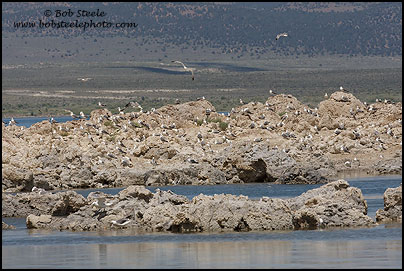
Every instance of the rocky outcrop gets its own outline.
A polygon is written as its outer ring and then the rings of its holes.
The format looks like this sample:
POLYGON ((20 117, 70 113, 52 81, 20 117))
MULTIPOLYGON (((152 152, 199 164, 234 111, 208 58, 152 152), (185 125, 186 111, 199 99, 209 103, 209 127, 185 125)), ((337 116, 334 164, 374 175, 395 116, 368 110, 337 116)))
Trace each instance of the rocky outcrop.
POLYGON ((2 193, 2 217, 27 217, 29 214, 38 215, 66 216, 79 210, 83 206, 87 205, 87 200, 82 196, 73 191, 65 191, 67 192, 52 193, 48 192, 44 193, 33 192, 27 193, 19 193, 15 195, 2 193))
POLYGON ((193 218, 191 221, 202 231, 221 231, 225 230, 238 231, 263 230, 282 230, 293 229, 292 220, 292 214, 290 209, 282 199, 277 199, 263 198, 258 201, 253 201, 242 195, 238 196, 221 194, 211 196, 201 195, 194 197, 188 207, 189 217, 193 218))
POLYGON ((381 209, 377 210, 376 215, 376 221, 380 223, 395 222, 402 222, 402 184, 400 184, 400 186, 396 188, 389 188, 385 191, 384 196, 384 209, 381 209))
POLYGON ((401 174, 402 172, 402 153, 399 153, 393 157, 388 159, 378 161, 374 164, 373 173, 376 175, 381 175, 385 174, 388 175, 401 174))
POLYGON ((34 180, 32 171, 30 169, 18 168, 12 165, 9 166, 2 169, 2 175, 3 187, 7 187, 15 188, 15 190, 20 191, 27 191, 31 190, 34 185, 34 180))
POLYGON ((310 190, 295 198, 289 199, 287 201, 294 212, 293 222, 295 229, 312 229, 330 227, 337 227, 366 226, 373 225, 374 221, 367 215, 367 204, 359 188, 352 187, 344 180, 339 180, 325 185, 319 188, 310 190))
POLYGON ((2 229, 5 230, 9 230, 17 228, 16 227, 12 225, 9 225, 2 221, 2 229))
POLYGON ((149 112, 139 112, 133 108, 126 113, 113 115, 108 109, 93 110, 89 120, 81 119, 63 123, 51 123, 43 121, 28 128, 13 125, 9 126, 2 125, 2 192, 30 191, 33 186, 51 190, 114 187, 134 185, 170 185, 185 184, 198 185, 258 182, 271 182, 292 184, 332 182, 340 172, 360 171, 370 174, 402 174, 402 152, 401 148, 402 132, 402 104, 385 101, 367 105, 349 93, 337 91, 313 109, 301 103, 294 96, 281 94, 269 97, 265 103, 251 102, 232 109, 228 117, 217 113, 211 103, 204 99, 181 104, 167 105, 149 112))
MULTIPOLYGON (((54 212, 53 203, 47 201, 43 203, 40 209, 49 211, 49 213, 34 212, 27 216, 27 227, 60 230, 87 231, 129 228, 141 231, 198 232, 253 231, 315 229, 319 228, 372 226, 376 224, 367 214, 367 205, 360 190, 352 187, 345 180, 339 180, 308 191, 297 197, 289 199, 282 199, 263 197, 258 200, 252 200, 243 195, 217 194, 210 196, 201 194, 190 200, 184 196, 175 194, 170 191, 162 191, 158 189, 154 193, 142 186, 131 186, 121 191, 116 195, 110 195, 99 192, 91 192, 76 211, 66 212, 54 212)), ((26 202, 21 202, 20 206, 31 205, 26 202)), ((12 197, 11 201, 19 199, 17 195, 12 197)))

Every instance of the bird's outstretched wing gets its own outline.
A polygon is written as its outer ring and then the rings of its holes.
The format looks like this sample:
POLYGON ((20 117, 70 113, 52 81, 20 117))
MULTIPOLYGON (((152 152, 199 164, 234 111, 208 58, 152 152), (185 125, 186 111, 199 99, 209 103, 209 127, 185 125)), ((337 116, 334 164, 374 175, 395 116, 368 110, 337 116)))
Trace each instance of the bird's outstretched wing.
POLYGON ((286 37, 289 35, 286 33, 281 33, 276 36, 276 40, 277 40, 281 37, 286 37))
POLYGON ((181 64, 186 71, 190 71, 192 75, 192 80, 194 80, 194 72, 192 68, 187 68, 184 63, 183 63, 180 61, 173 61, 171 62, 181 64))
POLYGON ((187 68, 184 63, 183 63, 180 61, 172 61, 173 63, 177 63, 182 65, 184 68, 184 69, 188 69, 187 68))

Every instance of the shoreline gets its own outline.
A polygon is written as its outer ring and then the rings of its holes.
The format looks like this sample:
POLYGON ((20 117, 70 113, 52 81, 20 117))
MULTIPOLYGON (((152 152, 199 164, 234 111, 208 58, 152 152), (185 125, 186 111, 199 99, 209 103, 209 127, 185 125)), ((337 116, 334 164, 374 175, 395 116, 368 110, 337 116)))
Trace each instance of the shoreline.
POLYGON ((9 117, 2 117, 2 120, 7 119, 11 119, 12 116, 15 119, 22 119, 26 118, 28 119, 37 118, 48 118, 48 119, 52 117, 54 118, 69 117, 68 115, 51 116, 25 116, 13 115, 9 117))
MULTIPOLYGON (((348 179, 376 178, 380 178, 381 179, 376 181, 383 181, 383 179, 399 177, 403 178, 401 174, 385 174, 377 175, 367 174, 363 174, 358 176, 358 175, 354 176, 350 175, 342 175, 334 176, 336 180, 331 180, 328 182, 332 182, 341 179, 346 180, 349 182, 352 180, 347 180, 348 179)), ((97 190, 101 189, 104 190, 113 189, 124 190, 129 186, 122 186, 120 187, 114 187, 92 188, 82 188, 68 189, 54 190, 50 190, 47 192, 56 193, 71 191, 76 191, 74 192, 89 190, 97 190)), ((227 185, 246 185, 257 184, 280 185, 284 185, 279 183, 269 182, 256 182, 252 183, 242 183, 220 184, 203 184, 187 185, 190 186, 206 186, 227 185)), ((3 191, 2 193, 6 195, 6 194, 15 195, 21 193, 30 193, 30 191, 26 191, 10 192, 3 191)), ((155 185, 151 186, 146 186, 144 187, 157 188, 161 187, 161 185, 155 185)), ((167 187, 173 187, 175 186, 169 185, 164 186, 167 187)), ((285 184, 293 186, 297 184, 285 184)))

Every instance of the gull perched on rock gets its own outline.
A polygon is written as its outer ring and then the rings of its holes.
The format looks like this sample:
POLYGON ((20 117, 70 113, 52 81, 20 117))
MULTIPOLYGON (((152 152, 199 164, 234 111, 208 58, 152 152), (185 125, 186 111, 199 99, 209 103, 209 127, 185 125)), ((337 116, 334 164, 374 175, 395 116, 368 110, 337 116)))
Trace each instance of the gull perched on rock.
POLYGON ((101 198, 96 198, 94 202, 90 205, 94 205, 98 207, 103 208, 108 207, 113 205, 115 203, 112 201, 108 201, 107 203, 107 198, 103 197, 99 197, 101 198))
POLYGON ((54 123, 58 123, 58 121, 56 121, 52 116, 49 122, 53 124, 54 123))
POLYGON ((126 148, 126 147, 123 143, 122 141, 118 140, 118 145, 120 145, 122 147, 126 148))
POLYGON ((160 140, 163 142, 168 142, 168 141, 164 136, 160 136, 160 140))
POLYGON ((112 224, 118 226, 124 226, 130 223, 131 221, 130 219, 124 218, 122 219, 120 219, 116 221, 114 220, 111 221, 112 224))
POLYGON ((281 37, 287 37, 288 35, 288 34, 284 32, 285 33, 281 33, 276 36, 276 40, 277 40, 281 37))
POLYGON ((107 153, 107 156, 114 159, 116 159, 118 158, 114 155, 110 153, 107 153))
POLYGON ((42 188, 38 188, 35 186, 34 186, 31 191, 34 192, 36 192, 41 195, 46 193, 46 190, 42 188))
POLYGON ((194 80, 194 74, 193 69, 191 69, 185 66, 185 64, 180 61, 174 61, 174 60, 171 62, 181 64, 186 71, 190 71, 192 75, 192 80, 194 80))
POLYGON ((255 139, 254 137, 254 142, 261 142, 262 140, 262 138, 260 137, 256 137, 255 139))
POLYGON ((126 152, 122 150, 122 149, 117 146, 116 145, 116 149, 120 152, 124 154, 126 154, 126 152))
POLYGON ((15 125, 17 123, 14 119, 13 116, 9 122, 9 125, 15 125))
POLYGON ((276 93, 272 90, 270 88, 269 93, 269 94, 274 95, 278 94, 276 93))
POLYGON ((77 115, 72 112, 73 111, 67 110, 65 108, 65 111, 70 113, 70 116, 74 119, 80 119, 80 116, 77 115))
POLYGON ((83 119, 87 118, 87 117, 81 110, 80 113, 80 118, 84 118, 83 119))
POLYGON ((125 105, 125 108, 130 107, 128 106, 135 108, 140 106, 138 102, 131 101, 125 105))
POLYGON ((122 158, 121 163, 123 166, 131 166, 133 165, 130 160, 130 158, 125 156, 125 157, 122 158))

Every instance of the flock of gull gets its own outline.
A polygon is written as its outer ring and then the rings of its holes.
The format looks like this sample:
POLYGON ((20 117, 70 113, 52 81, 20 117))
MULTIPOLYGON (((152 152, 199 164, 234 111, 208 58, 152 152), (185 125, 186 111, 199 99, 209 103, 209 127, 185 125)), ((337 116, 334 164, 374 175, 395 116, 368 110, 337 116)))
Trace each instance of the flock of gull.
MULTIPOLYGON (((86 135, 90 141, 94 142, 93 138, 94 134, 90 133, 89 128, 93 128, 97 136, 107 135, 111 136, 111 132, 108 132, 105 128, 105 121, 109 121, 112 125, 122 131, 126 132, 130 128, 143 128, 150 130, 151 126, 139 117, 143 114, 147 115, 156 114, 162 119, 166 117, 162 113, 155 110, 154 108, 144 113, 142 106, 137 101, 131 101, 122 107, 118 107, 119 114, 115 115, 102 114, 95 119, 96 123, 86 121, 80 126, 80 130, 86 135), (137 112, 124 113, 128 108, 139 109, 137 112)), ((114 150, 110 150, 106 155, 109 159, 117 160, 120 155, 122 166, 134 166, 128 155, 132 155, 137 146, 127 146, 122 140, 117 139, 114 150)), ((162 143, 169 143, 168 137, 172 137, 166 130, 179 131, 174 122, 168 125, 161 124, 162 131, 151 135, 158 137, 162 143)), ((293 109, 289 104, 286 108, 292 111, 281 116, 280 121, 274 126, 270 126, 268 122, 264 122, 260 127, 264 129, 274 129, 285 125, 284 121, 289 118, 289 114, 299 115, 304 113, 293 109)), ((97 197, 90 205, 100 209, 112 206, 116 203, 114 199, 110 199, 106 197, 97 197)), ((196 140, 203 150, 208 148, 212 151, 210 144, 206 142, 205 137, 199 130, 196 136, 196 140)), ((220 138, 215 138, 213 144, 217 145, 231 142, 237 136, 231 133, 220 138)), ((124 227, 132 221, 127 218, 120 219, 111 221, 112 226, 120 227, 124 227)), ((73 119, 86 119, 90 117, 81 112, 78 115, 66 109, 73 119)), ((286 130, 279 134, 284 138, 296 138, 297 136, 293 132, 286 130)), ((344 161, 345 167, 351 167, 352 164, 360 164, 359 158, 354 157, 352 161, 344 161)), ((317 117, 317 107, 313 111, 309 108, 304 107, 303 112, 317 117)), ((57 136, 55 129, 68 132, 68 127, 58 126, 53 126, 53 134, 57 136)), ((252 113, 250 109, 246 107, 239 110, 243 115, 250 116, 252 113)), ((312 140, 313 136, 310 134, 299 140, 300 144, 312 140)), ((33 187, 32 192, 43 194, 48 192, 41 188, 33 187)), ((334 132, 337 135, 346 129, 342 123, 334 132)), ((340 144, 339 148, 341 153, 346 153, 350 150, 345 146, 340 144)), ((378 136, 376 140, 380 145, 380 148, 385 150, 382 139, 378 136)), ((356 110, 351 107, 351 113, 355 118, 355 113, 362 112, 357 106, 356 110)), ((150 165, 157 166, 158 164, 153 155, 150 160, 150 165)), ((189 157, 186 162, 197 164, 199 160, 189 157)), ((259 127, 250 117, 251 121, 249 128, 254 128, 259 127)), ((360 132, 355 129, 352 132, 356 138, 360 138, 360 132)), ((133 142, 141 142, 146 140, 145 134, 140 138, 137 139, 133 142)), ((265 109, 273 111, 272 105, 266 102, 265 109)), ((260 137, 253 138, 253 142, 259 142, 264 140, 260 137)), ((98 106, 106 109, 107 105, 99 101, 98 106)), ((97 164, 104 164, 103 158, 99 156, 97 164)), ((14 125, 17 123, 12 117, 8 125, 14 125)), ((339 90, 348 94, 348 90, 341 86, 339 90)), ((48 121, 52 124, 58 123, 53 117, 48 121)), ((206 115, 208 116, 212 113, 212 109, 206 109, 206 115)), ((365 104, 368 111, 374 110, 372 106, 365 104)), ((271 89, 267 92, 271 95, 278 95, 271 89)), ((263 113, 258 119, 265 120, 265 116, 263 113)), ((246 103, 240 98, 240 105, 246 105, 246 103)), ((393 137, 391 129, 386 132, 393 137)), ((385 98, 384 103, 393 103, 385 98)), ((328 99, 328 94, 325 92, 324 98, 328 99)), ((235 113, 235 109, 233 107, 230 114, 235 113)), ((376 102, 382 102, 382 99, 376 99, 376 102)), ((288 149, 282 149, 283 152, 288 152, 288 149)), ((203 100, 206 98, 203 97, 197 100, 203 100)), ((202 123, 207 123, 205 118, 202 123)), ((53 142, 51 148, 55 148, 53 142)), ((214 130, 213 133, 220 133, 214 130)), ((315 125, 314 130, 318 130, 315 125)), ((107 144, 104 140, 102 143, 107 144)), ((253 102, 252 105, 257 104, 253 102)))
MULTIPOLYGON (((85 121, 84 126, 95 129, 96 135, 112 135, 107 130, 102 128, 102 121, 110 121, 113 126, 125 131, 132 127, 150 129, 150 125, 138 117, 143 113, 148 115, 153 114, 157 114, 164 118, 153 107, 150 111, 144 112, 142 107, 137 101, 130 101, 123 107, 118 107, 118 114, 110 116, 105 114, 98 117, 97 124, 85 121), (132 112, 128 115, 124 112, 129 108, 140 110, 137 112, 132 112)), ((130 148, 118 139, 115 148, 118 153, 123 156, 120 163, 124 166, 132 166, 131 159, 126 155, 133 154, 133 150, 129 151, 130 148)), ((162 133, 153 133, 153 136, 158 136, 162 143, 169 143, 167 130, 178 131, 175 122, 169 125, 161 124, 162 133)), ((117 202, 111 199, 94 195, 95 199, 90 205, 102 209, 113 205, 117 202)), ((216 137, 213 143, 218 145, 229 142, 237 136, 231 133, 218 139, 216 137)), ((64 109, 74 120, 87 119, 90 117, 82 112, 75 114, 72 110, 64 109)), ((198 131, 196 140, 203 150, 209 146, 201 132, 198 131)), ((123 227, 132 221, 127 218, 123 218, 118 220, 111 220, 111 224, 118 227, 123 227)), ((174 59, 171 63, 180 64, 186 72, 190 72, 192 76, 192 80, 195 80, 194 75, 194 69, 188 67, 182 62, 174 59)), ((250 118, 251 110, 246 107, 241 109, 241 113, 249 117, 251 121, 249 128, 254 128, 258 125, 250 118)), ((289 116, 287 112, 281 116, 281 121, 271 128, 281 127, 286 124, 284 122, 289 116)), ((287 130, 279 134, 284 138, 297 138, 294 133, 287 130)), ((317 107, 313 110, 307 108, 303 108, 305 113, 317 116, 317 107)), ((41 194, 47 193, 44 189, 33 186, 32 191, 41 194)), ((358 106, 356 109, 351 108, 351 115, 355 118, 356 113, 363 112, 358 106)), ((352 163, 359 163, 359 160, 355 157, 352 162, 348 160, 344 163, 348 168, 352 163)), ((105 155, 112 159, 119 159, 111 150, 105 155)), ((340 134, 345 128, 341 126, 333 130, 336 135, 340 134)), ((276 41, 283 37, 288 37, 288 33, 281 33, 276 36, 276 41)), ((154 166, 159 165, 153 155, 149 162, 154 166)), ((355 138, 360 138, 360 133, 355 128, 352 132, 355 138)), ((307 140, 311 140, 314 136, 310 135, 300 139, 300 143, 307 140)), ((350 152, 346 146, 340 145, 340 152, 350 152)), ((198 159, 190 158, 186 160, 190 163, 198 163, 198 159)), ((87 82, 93 78, 77 78, 78 81, 87 82)), ((89 140, 94 142, 91 134, 88 129, 86 133, 89 140)), ((98 106, 105 109, 108 105, 99 101, 98 106)), ((8 125, 15 125, 18 123, 12 117, 8 125)), ((260 127, 266 129, 270 122, 264 122, 260 127)), ((67 127, 58 126, 59 131, 68 131, 67 127)), ((52 124, 59 123, 52 117, 48 120, 52 124)), ((348 90, 341 86, 339 90, 348 94, 348 90)), ((376 141, 380 143, 381 148, 383 148, 383 143, 379 136, 376 141)), ((277 93, 270 88, 269 95, 277 95, 277 93)), ((145 134, 135 142, 140 142, 145 140, 145 134)), ((272 110, 270 105, 267 101, 265 105, 268 110, 272 110)), ((257 137, 252 140, 258 142, 262 141, 262 138, 257 137)), ((374 110, 372 106, 368 106, 365 102, 368 111, 374 110)), ((206 108, 206 115, 211 114, 212 110, 206 108)), ((293 112, 296 116, 303 113, 297 110, 293 112)), ((265 121, 265 115, 261 114, 258 118, 265 121)), ((99 157, 98 164, 104 164, 103 160, 99 157)), ((247 103, 240 99, 240 105, 246 105, 247 103)), ((328 95, 326 92, 323 97, 328 100, 328 95)), ((383 103, 391 103, 386 98, 383 103)), ((233 107, 230 114, 235 113, 235 109, 233 107)), ((376 102, 382 102, 382 99, 376 99, 376 102)), ((82 124, 79 129, 85 131, 82 124)), ((393 135, 391 130, 386 133, 393 135)), ((205 96, 197 100, 204 100, 205 96)), ((315 125, 314 130, 319 131, 315 125)), ((207 123, 205 118, 202 123, 207 123)), ((343 95, 342 100, 347 99, 343 95)), ((180 101, 176 99, 176 105, 180 101)), ((52 134, 56 134, 55 129, 52 134)), ((133 148, 135 150, 136 144, 133 148)))

